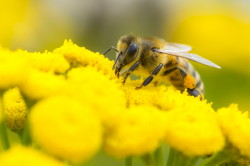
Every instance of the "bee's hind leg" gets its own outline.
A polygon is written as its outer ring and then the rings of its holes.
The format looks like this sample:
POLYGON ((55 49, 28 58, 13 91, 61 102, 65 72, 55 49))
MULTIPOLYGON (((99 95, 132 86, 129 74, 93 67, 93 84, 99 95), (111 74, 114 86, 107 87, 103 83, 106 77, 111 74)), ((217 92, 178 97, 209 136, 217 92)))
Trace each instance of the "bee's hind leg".
POLYGON ((189 75, 182 69, 178 67, 177 67, 181 73, 182 76, 184 81, 184 87, 187 88, 187 91, 189 95, 196 97, 200 96, 200 99, 203 100, 203 96, 195 87, 195 81, 193 77, 189 75))
POLYGON ((160 64, 157 66, 156 67, 148 78, 145 80, 144 81, 141 85, 142 86, 135 88, 138 89, 139 89, 143 87, 143 86, 147 86, 153 79, 155 75, 157 75, 163 66, 163 64, 160 64))
POLYGON ((200 100, 203 100, 204 99, 202 94, 195 88, 191 89, 187 88, 187 91, 189 95, 196 97, 200 96, 200 100))

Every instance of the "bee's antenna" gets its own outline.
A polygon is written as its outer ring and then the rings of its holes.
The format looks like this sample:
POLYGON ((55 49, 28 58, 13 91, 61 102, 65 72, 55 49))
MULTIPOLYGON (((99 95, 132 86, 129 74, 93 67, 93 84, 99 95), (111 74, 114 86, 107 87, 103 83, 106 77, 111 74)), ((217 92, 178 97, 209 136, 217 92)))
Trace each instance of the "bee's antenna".
POLYGON ((107 49, 104 53, 101 53, 104 55, 110 51, 112 49, 116 51, 117 52, 119 52, 118 49, 113 46, 111 46, 111 47, 107 49))

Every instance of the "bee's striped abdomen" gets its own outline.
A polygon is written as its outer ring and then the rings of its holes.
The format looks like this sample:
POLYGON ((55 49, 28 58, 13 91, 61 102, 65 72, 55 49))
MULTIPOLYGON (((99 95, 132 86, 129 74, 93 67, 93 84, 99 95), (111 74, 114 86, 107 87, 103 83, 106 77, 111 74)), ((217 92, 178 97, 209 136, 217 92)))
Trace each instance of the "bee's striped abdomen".
POLYGON ((165 69, 162 73, 162 76, 167 76, 170 83, 177 89, 183 92, 187 87, 185 85, 183 77, 180 71, 178 70, 173 70, 177 67, 181 68, 182 69, 189 75, 193 77, 194 81, 194 88, 198 90, 200 93, 204 94, 204 85, 199 74, 189 62, 185 59, 176 57, 176 59, 171 59, 174 61, 172 62, 168 62, 165 67, 165 69), (176 62, 176 65, 170 67, 169 64, 175 64, 176 62))

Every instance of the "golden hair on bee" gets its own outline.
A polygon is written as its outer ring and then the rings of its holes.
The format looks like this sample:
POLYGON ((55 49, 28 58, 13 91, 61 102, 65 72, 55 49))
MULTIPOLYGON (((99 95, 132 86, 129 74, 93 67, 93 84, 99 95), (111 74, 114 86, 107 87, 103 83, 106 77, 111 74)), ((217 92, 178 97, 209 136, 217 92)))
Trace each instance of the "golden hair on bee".
POLYGON ((109 50, 114 49, 117 53, 115 62, 113 68, 117 77, 124 75, 123 83, 125 83, 128 76, 132 73, 146 78, 142 83, 137 89, 141 88, 148 85, 153 80, 165 82, 169 82, 177 89, 183 92, 186 88, 189 94, 196 97, 199 96, 202 100, 204 93, 204 85, 198 72, 194 68, 187 60, 191 60, 211 67, 219 68, 221 67, 208 60, 196 54, 190 53, 188 52, 192 50, 190 46, 182 44, 168 42, 163 39, 155 37, 142 37, 131 35, 124 35, 118 41, 117 48, 111 47, 103 54, 106 54, 109 50), (122 71, 120 70, 125 69, 122 71))

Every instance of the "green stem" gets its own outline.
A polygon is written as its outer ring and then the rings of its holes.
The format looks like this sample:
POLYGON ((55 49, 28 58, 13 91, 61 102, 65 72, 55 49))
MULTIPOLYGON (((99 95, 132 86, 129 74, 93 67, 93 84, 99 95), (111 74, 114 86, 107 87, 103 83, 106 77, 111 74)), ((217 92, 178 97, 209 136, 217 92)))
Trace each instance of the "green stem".
POLYGON ((125 160, 125 166, 132 166, 132 157, 127 157, 125 160))
POLYGON ((164 162, 163 151, 163 149, 161 145, 154 153, 154 157, 156 162, 156 166, 164 166, 164 162))
POLYGON ((191 159, 187 162, 186 166, 195 166, 200 162, 203 160, 199 157, 195 157, 191 159))
POLYGON ((140 158, 145 162, 145 164, 148 166, 155 166, 156 165, 155 158, 153 153, 149 153, 144 155, 140 158))
POLYGON ((219 165, 224 163, 230 160, 234 157, 230 150, 225 150, 218 152, 209 158, 205 159, 201 164, 200 166, 219 166, 219 165))
POLYGON ((176 159, 176 166, 186 166, 191 159, 192 158, 185 155, 180 152, 177 152, 176 159))
POLYGON ((4 121, 3 121, 1 122, 0 123, 0 137, 2 144, 3 150, 5 150, 9 149, 10 146, 8 137, 7 132, 7 130, 6 125, 4 121))
POLYGON ((177 151, 170 147, 168 156, 167 161, 167 162, 166 166, 175 166, 176 162, 176 159, 177 151))
POLYGON ((21 143, 24 145, 30 145, 31 144, 31 140, 30 131, 29 119, 27 117, 26 122, 26 123, 25 127, 22 132, 21 139, 21 143))

